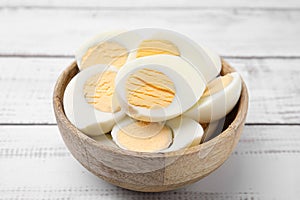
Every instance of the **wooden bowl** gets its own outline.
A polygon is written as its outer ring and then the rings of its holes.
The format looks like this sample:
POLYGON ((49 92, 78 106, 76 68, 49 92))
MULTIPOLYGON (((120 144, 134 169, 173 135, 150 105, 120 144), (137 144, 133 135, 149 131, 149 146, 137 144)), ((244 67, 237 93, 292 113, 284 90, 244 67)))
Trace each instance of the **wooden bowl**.
MULTIPOLYGON (((79 72, 78 68, 75 61, 62 73, 58 79, 54 90, 53 103, 57 123, 63 139, 70 152, 86 169, 102 179, 112 184, 131 190, 147 192, 157 192, 171 190, 196 182, 209 174, 221 166, 230 155, 237 144, 243 129, 248 107, 248 96, 247 89, 244 82, 242 84, 242 90, 240 99, 232 112, 226 116, 225 125, 222 133, 210 140, 202 144, 183 150, 167 153, 150 153, 134 152, 103 145, 84 134, 69 122, 64 112, 63 105, 63 97, 65 89, 70 80, 79 72)), ((235 70, 222 60, 222 69, 221 74, 226 74, 235 70)))

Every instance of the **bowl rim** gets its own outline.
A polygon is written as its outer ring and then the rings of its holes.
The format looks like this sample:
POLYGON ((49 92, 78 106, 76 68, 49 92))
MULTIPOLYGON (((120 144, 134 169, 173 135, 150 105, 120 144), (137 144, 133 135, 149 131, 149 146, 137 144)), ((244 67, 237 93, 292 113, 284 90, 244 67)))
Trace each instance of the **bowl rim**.
MULTIPOLYGON (((88 143, 95 148, 99 148, 111 153, 120 154, 127 156, 142 158, 161 158, 176 157, 184 155, 193 154, 198 152, 202 149, 206 149, 211 146, 213 147, 220 140, 229 136, 239 127, 242 122, 244 124, 248 109, 248 103, 249 99, 246 84, 241 76, 242 84, 242 89, 238 104, 234 107, 238 106, 237 112, 235 117, 225 130, 210 140, 195 146, 175 151, 162 153, 141 152, 137 152, 109 146, 99 143, 90 137, 86 135, 78 129, 69 121, 64 112, 63 105, 63 95, 66 87, 61 88, 61 86, 67 79, 68 74, 73 70, 77 70, 77 72, 72 76, 70 80, 76 75, 79 71, 76 61, 73 61, 67 68, 62 71, 57 80, 54 88, 53 97, 53 107, 57 122, 59 117, 61 120, 74 135, 74 136, 79 138, 80 140, 88 143), (64 91, 59 91, 61 89, 64 91)), ((230 72, 235 72, 236 70, 230 66, 227 62, 222 59, 222 67, 221 74, 226 74, 230 72)))

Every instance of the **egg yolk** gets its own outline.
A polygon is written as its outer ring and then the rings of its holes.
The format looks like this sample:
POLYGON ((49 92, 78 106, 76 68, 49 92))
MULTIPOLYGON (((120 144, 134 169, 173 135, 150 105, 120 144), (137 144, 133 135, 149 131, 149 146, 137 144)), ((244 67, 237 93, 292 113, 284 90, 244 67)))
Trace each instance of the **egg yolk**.
POLYGON ((100 44, 93 47, 89 48, 85 54, 82 58, 81 63, 81 68, 84 69, 90 66, 92 66, 98 64, 103 64, 112 65, 118 68, 119 68, 124 65, 126 61, 128 56, 128 52, 126 48, 115 42, 105 42, 100 44))
POLYGON ((145 68, 137 71, 131 74, 128 78, 126 84, 127 100, 131 105, 144 108, 151 109, 165 108, 171 104, 175 96, 175 88, 174 84, 169 77, 162 72, 150 69, 145 68))
POLYGON ((206 97, 214 94, 222 90, 228 86, 231 82, 233 79, 233 77, 229 74, 227 74, 227 75, 219 77, 215 79, 209 83, 208 84, 202 96, 202 97, 206 97))
POLYGON ((141 152, 153 152, 165 149, 169 147, 172 142, 173 138, 172 132, 170 128, 166 126, 162 126, 155 123, 135 122, 120 129, 117 134, 117 139, 120 144, 124 147, 129 150, 141 152))
POLYGON ((167 54, 177 56, 181 55, 180 54, 178 48, 172 43, 170 41, 164 40, 146 40, 142 41, 138 48, 136 56, 136 58, 147 56, 149 56, 159 54, 167 54))
POLYGON ((94 106, 97 110, 99 110, 103 112, 110 112, 108 113, 116 112, 120 110, 120 106, 113 107, 113 95, 115 90, 115 86, 114 81, 117 74, 116 72, 110 71, 105 71, 105 72, 97 74, 89 78, 85 83, 83 91, 84 92, 84 96, 86 100, 89 104, 94 106))
POLYGON ((132 123, 130 124, 125 127, 122 128, 122 131, 126 133, 128 135, 132 137, 139 138, 147 138, 152 137, 156 135, 161 131, 164 126, 162 123, 152 122, 136 121, 138 122, 132 123))

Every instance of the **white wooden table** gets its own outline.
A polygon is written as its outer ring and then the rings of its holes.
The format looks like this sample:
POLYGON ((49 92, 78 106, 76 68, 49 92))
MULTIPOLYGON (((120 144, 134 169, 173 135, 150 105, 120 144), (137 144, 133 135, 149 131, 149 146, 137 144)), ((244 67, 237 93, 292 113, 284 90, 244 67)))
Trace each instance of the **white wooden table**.
POLYGON ((300 32, 300 0, 267 0, 263 1, 233 0, 222 1, 214 0, 201 1, 183 0, 164 1, 158 0, 100 0, 47 0, 43 1, 27 0, 0 0, 0 199, 145 199, 300 199, 300 32), (94 176, 86 170, 70 155, 61 138, 55 121, 51 103, 54 83, 60 73, 73 59, 74 51, 83 41, 101 31, 116 28, 152 27, 170 28, 187 35, 196 41, 207 45, 219 52, 225 59, 241 73, 246 82, 250 92, 250 104, 246 127, 237 148, 221 168, 197 183, 179 190, 162 193, 139 193, 125 190, 108 184, 94 176))

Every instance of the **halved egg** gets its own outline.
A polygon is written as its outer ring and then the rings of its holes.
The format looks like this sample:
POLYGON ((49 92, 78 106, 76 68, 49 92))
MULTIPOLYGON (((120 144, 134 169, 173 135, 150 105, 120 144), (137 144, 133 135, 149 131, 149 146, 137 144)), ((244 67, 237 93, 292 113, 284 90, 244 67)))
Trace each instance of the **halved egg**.
POLYGON ((168 148, 164 150, 160 151, 163 152, 169 152, 178 150, 193 146, 199 145, 204 133, 202 126, 197 122, 189 118, 182 117, 178 117, 173 119, 166 122, 166 125, 170 127, 173 131, 174 136, 172 145, 168 148))
POLYGON ((212 81, 208 84, 206 89, 199 101, 191 108, 186 112, 183 115, 191 118, 202 123, 207 123, 215 121, 220 119, 226 116, 234 107, 238 101, 240 96, 241 90, 241 80, 240 75, 236 72, 232 72, 234 73, 229 73, 224 76, 218 77, 212 81))
MULTIPOLYGON (((219 72, 221 71, 222 65, 221 57, 214 51, 211 49, 203 45, 200 45, 202 48, 206 53, 211 60, 214 64, 214 66, 217 70, 219 72)), ((220 73, 216 74, 219 75, 219 74, 220 73)), ((215 78, 211 79, 212 80, 215 78)), ((216 79, 216 76, 215 77, 216 79)))
MULTIPOLYGON (((143 40, 135 51, 131 51, 128 57, 128 61, 141 57, 154 55, 161 54, 165 54, 177 56, 180 56, 180 51, 175 44, 174 44, 168 40, 158 40, 152 39, 150 40, 143 40)), ((221 69, 222 65, 220 56, 212 50, 203 45, 200 45, 207 55, 211 60, 213 63, 213 65, 216 69, 215 77, 218 75, 221 69)))
POLYGON ((76 55, 77 64, 80 70, 82 70, 95 65, 99 64, 112 65, 118 68, 122 67, 127 61, 130 50, 134 48, 139 41, 138 36, 134 33, 129 34, 125 34, 127 32, 120 30, 105 32, 96 36, 84 44, 77 50, 76 55))
POLYGON ((145 122, 132 119, 133 118, 126 117, 114 126, 111 132, 112 137, 115 142, 120 148, 133 151, 144 152, 167 152, 174 151, 186 148, 190 146, 194 143, 200 143, 201 138, 203 134, 203 130, 200 124, 191 119, 187 118, 180 118, 180 117, 170 120, 165 123, 161 122, 145 122))
POLYGON ((169 30, 148 28, 150 29, 140 29, 129 31, 134 33, 140 36, 140 42, 136 48, 137 49, 131 49, 128 59, 128 61, 133 60, 136 58, 160 54, 166 54, 170 55, 179 56, 191 63, 191 65, 200 71, 207 83, 218 76, 221 69, 221 60, 219 56, 215 53, 202 45, 199 45, 185 36, 175 32, 169 30))
POLYGON ((120 105, 128 115, 135 119, 150 122, 155 122, 167 120, 178 116, 194 105, 200 98, 204 91, 206 86, 204 81, 198 71, 190 65, 190 64, 180 57, 168 55, 154 55, 152 56, 142 57, 127 63, 120 69, 116 78, 116 91, 120 105))
POLYGON ((135 50, 131 51, 128 57, 128 61, 130 61, 137 58, 154 55, 161 54, 165 54, 169 55, 180 56, 180 52, 176 45, 171 42, 168 40, 159 40, 153 39, 149 40, 145 39, 147 40, 143 40, 135 50))
POLYGON ((120 120, 125 114, 121 109, 115 97, 115 80, 118 70, 112 66, 108 67, 105 65, 96 65, 79 72, 70 82, 67 86, 65 91, 63 100, 65 113, 70 122, 87 135, 92 136, 100 135, 109 132, 112 128, 116 121, 120 120))

